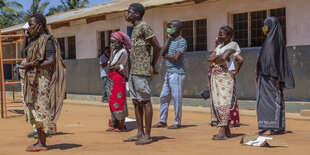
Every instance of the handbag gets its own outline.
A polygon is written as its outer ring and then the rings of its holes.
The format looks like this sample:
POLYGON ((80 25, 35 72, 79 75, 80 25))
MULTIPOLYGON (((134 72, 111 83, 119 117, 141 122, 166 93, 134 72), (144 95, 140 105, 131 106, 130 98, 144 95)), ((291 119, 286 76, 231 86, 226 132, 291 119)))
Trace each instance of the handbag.
POLYGON ((210 93, 209 89, 208 89, 204 91, 201 95, 205 100, 209 98, 210 98, 210 93))

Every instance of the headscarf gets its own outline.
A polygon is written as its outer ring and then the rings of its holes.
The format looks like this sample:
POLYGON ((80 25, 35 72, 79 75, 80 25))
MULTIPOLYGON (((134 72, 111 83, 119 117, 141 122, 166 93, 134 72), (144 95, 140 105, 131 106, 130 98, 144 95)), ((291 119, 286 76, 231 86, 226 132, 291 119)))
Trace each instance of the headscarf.
POLYGON ((275 17, 269 17, 264 20, 264 24, 268 26, 268 34, 262 46, 258 60, 257 65, 257 73, 260 75, 271 76, 275 78, 279 81, 284 84, 284 88, 293 88, 295 87, 294 78, 291 69, 287 53, 285 42, 283 38, 283 36, 281 26, 279 20, 275 17))
POLYGON ((128 54, 131 52, 129 51, 131 47, 131 42, 130 37, 126 34, 120 31, 118 31, 113 33, 112 32, 111 38, 123 44, 128 54))

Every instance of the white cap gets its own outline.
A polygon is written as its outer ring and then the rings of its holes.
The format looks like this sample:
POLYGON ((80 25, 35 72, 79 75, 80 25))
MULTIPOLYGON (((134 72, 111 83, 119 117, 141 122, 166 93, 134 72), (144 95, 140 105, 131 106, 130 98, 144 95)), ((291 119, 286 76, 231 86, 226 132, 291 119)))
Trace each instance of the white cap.
POLYGON ((23 29, 28 29, 29 27, 28 21, 23 27, 23 29))

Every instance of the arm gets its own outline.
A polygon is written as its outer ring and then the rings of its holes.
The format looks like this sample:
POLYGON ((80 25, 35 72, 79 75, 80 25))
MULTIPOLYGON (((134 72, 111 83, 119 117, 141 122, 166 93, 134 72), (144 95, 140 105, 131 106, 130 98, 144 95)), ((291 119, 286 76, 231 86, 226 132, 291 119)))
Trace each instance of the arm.
POLYGON ((110 69, 115 70, 122 71, 126 65, 128 58, 128 54, 127 53, 123 53, 118 61, 115 65, 110 67, 110 69))
POLYGON ((27 30, 24 30, 24 33, 22 42, 20 52, 22 57, 24 57, 24 50, 26 47, 28 43, 29 35, 27 32, 27 30))
POLYGON ((210 62, 214 62, 215 60, 218 56, 217 57, 216 52, 212 51, 214 52, 208 52, 206 53, 207 61, 210 62))
POLYGON ((167 54, 163 57, 166 59, 172 62, 176 62, 179 61, 180 57, 181 58, 182 53, 178 51, 175 51, 177 52, 173 55, 169 55, 167 54))
POLYGON ((240 70, 243 64, 244 59, 243 58, 240 54, 236 56, 235 55, 235 60, 237 63, 237 67, 235 72, 234 73, 235 76, 240 70))
POLYGON ((162 56, 164 57, 168 52, 169 46, 169 42, 170 42, 172 38, 169 34, 168 37, 163 47, 162 48, 162 56))
POLYGON ((159 58, 161 49, 160 45, 156 37, 151 37, 153 38, 148 39, 148 43, 149 41, 153 48, 153 53, 154 53, 152 62, 153 70, 153 74, 158 74, 158 73, 156 69, 156 64, 159 58))
POLYGON ((230 55, 234 53, 236 51, 232 49, 229 49, 225 51, 224 54, 221 55, 216 58, 214 62, 218 64, 221 63, 226 62, 224 61, 229 60, 230 55))

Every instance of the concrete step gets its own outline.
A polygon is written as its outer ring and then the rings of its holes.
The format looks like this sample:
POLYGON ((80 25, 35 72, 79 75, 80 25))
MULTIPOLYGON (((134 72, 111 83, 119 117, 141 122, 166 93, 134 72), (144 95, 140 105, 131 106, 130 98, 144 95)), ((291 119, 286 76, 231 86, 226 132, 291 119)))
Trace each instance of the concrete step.
POLYGON ((300 116, 309 117, 310 117, 310 109, 308 110, 301 110, 300 114, 302 115, 300 116))

